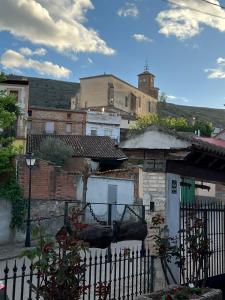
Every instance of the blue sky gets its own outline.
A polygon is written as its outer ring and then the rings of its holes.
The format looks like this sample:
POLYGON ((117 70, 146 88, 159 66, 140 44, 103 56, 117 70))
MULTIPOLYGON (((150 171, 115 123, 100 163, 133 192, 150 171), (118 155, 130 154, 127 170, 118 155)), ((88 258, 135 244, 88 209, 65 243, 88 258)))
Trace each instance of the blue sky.
POLYGON ((105 73, 111 73, 132 84, 137 85, 137 74, 142 71, 146 60, 152 73, 156 76, 155 85, 168 95, 168 101, 179 104, 214 107, 223 108, 225 100, 225 11, 218 5, 225 5, 225 1, 211 0, 215 5, 207 3, 203 0, 112 0, 1 0, 0 19, 0 69, 8 73, 13 73, 78 82, 80 77, 89 76, 105 73))

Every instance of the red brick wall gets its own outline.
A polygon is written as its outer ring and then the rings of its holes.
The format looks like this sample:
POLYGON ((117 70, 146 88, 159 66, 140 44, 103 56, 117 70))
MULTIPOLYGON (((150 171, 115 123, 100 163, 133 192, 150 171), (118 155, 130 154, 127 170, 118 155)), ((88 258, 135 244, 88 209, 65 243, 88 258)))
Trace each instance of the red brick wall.
MULTIPOLYGON (((74 200, 75 196, 74 175, 66 171, 61 168, 42 160, 37 160, 34 167, 32 169, 32 188, 31 192, 32 196, 32 199, 48 200, 52 199, 59 200, 74 200)), ((28 199, 29 185, 29 170, 24 159, 19 160, 18 172, 18 176, 19 182, 24 192, 24 197, 28 199)))
POLYGON ((45 123, 49 121, 53 121, 54 123, 54 133, 57 134, 63 135, 70 134, 79 135, 83 135, 85 134, 86 126, 86 114, 81 112, 67 111, 62 110, 50 109, 32 108, 31 106, 30 110, 32 110, 32 117, 29 117, 29 121, 31 121, 32 122, 31 129, 28 131, 33 134, 41 134, 45 133, 45 123), (66 130, 66 125, 71 123, 72 129, 71 133, 67 133, 66 130), (70 116, 68 119, 68 114, 70 114, 70 116))

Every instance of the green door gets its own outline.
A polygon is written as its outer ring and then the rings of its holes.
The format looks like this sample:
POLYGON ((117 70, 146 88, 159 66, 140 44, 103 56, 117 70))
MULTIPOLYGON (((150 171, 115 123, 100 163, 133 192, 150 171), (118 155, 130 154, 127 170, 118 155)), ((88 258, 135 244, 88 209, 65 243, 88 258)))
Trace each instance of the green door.
POLYGON ((182 185, 181 183, 181 202, 185 204, 191 204, 195 203, 195 180, 190 178, 183 178, 182 183, 184 184, 182 185))

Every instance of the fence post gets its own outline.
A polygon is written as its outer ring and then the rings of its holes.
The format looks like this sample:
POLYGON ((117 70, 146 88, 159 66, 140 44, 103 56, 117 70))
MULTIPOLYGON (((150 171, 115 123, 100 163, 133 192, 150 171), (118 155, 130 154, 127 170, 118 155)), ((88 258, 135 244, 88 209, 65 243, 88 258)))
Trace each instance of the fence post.
MULTIPOLYGON (((111 228, 112 222, 112 205, 114 204, 110 203, 108 205, 108 226, 110 226, 111 228)), ((108 262, 111 262, 112 261, 111 257, 112 259, 111 250, 111 245, 110 245, 107 250, 108 260, 108 262)))
POLYGON ((150 270, 151 274, 150 275, 150 292, 153 292, 154 290, 154 271, 155 273, 154 267, 155 257, 151 255, 151 266, 150 270))
POLYGON ((112 205, 110 202, 108 205, 108 225, 111 226, 112 224, 112 205))
MULTIPOLYGON (((204 219, 204 228, 203 226, 204 230, 204 241, 207 242, 208 238, 207 222, 207 210, 205 206, 204 209, 204 213, 203 211, 204 219)), ((208 276, 208 261, 209 257, 207 253, 204 258, 204 282, 205 282, 208 276)))
MULTIPOLYGON (((145 222, 145 207, 146 206, 142 205, 142 210, 141 214, 142 224, 146 223, 145 222)), ((142 240, 141 251, 141 256, 144 256, 145 254, 145 247, 144 240, 142 240)))
POLYGON ((68 222, 68 202, 65 202, 64 209, 64 226, 67 226, 68 222))

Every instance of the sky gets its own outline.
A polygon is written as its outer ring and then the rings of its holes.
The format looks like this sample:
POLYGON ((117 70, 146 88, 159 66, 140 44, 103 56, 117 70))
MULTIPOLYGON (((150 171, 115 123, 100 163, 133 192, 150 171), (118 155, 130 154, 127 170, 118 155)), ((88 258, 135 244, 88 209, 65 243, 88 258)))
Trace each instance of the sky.
POLYGON ((137 86, 137 75, 144 70, 144 66, 147 62, 150 72, 156 76, 155 85, 168 96, 168 102, 184 105, 203 106, 224 108, 225 98, 225 8, 225 0, 98 0, 0 0, 0 70, 9 73, 78 82, 81 77, 98 75, 103 73, 112 74, 132 84, 137 86))

